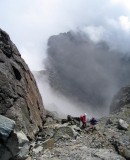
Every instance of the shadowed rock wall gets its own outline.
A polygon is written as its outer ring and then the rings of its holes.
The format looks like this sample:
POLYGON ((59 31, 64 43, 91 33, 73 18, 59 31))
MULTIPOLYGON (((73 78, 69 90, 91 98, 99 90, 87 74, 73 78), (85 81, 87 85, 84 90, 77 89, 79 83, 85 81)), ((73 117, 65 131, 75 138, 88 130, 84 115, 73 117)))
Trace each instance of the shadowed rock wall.
POLYGON ((121 88, 118 93, 114 96, 112 102, 110 106, 110 112, 115 112, 120 111, 120 109, 126 105, 130 104, 130 86, 126 86, 126 87, 121 88))
POLYGON ((0 114, 8 117, 16 121, 16 130, 22 129, 30 138, 33 138, 34 134, 38 132, 39 128, 42 128, 45 114, 41 96, 37 87, 34 77, 30 71, 27 65, 21 57, 21 56, 15 45, 14 45, 10 39, 10 38, 7 33, 0 29, 0 114))
POLYGON ((78 103, 81 109, 81 107, 87 109, 89 105, 92 110, 97 110, 100 114, 109 113, 109 107, 113 97, 117 92, 121 88, 125 86, 130 84, 130 58, 129 53, 123 53, 113 49, 109 47, 109 46, 105 41, 101 41, 96 43, 91 40, 87 35, 81 32, 75 32, 71 31, 66 33, 62 33, 58 35, 51 36, 48 41, 48 48, 47 53, 46 68, 49 75, 49 82, 52 88, 61 93, 73 101, 78 103), (79 104, 84 104, 82 106, 79 104))

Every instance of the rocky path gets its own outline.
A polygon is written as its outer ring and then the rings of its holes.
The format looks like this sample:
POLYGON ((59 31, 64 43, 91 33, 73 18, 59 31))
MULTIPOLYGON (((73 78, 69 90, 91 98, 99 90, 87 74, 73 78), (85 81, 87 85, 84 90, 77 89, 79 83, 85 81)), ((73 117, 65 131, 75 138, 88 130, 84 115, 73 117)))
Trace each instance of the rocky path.
MULTIPOLYGON (((37 137, 37 141, 33 142, 32 143, 32 147, 30 153, 32 160, 122 160, 129 159, 129 150, 127 150, 128 152, 123 155, 121 152, 119 154, 119 148, 122 147, 122 143, 119 139, 119 135, 123 133, 125 138, 129 137, 126 141, 128 146, 130 145, 130 139, 130 135, 127 137, 128 131, 124 130, 119 130, 116 125, 116 121, 114 118, 111 120, 113 124, 107 124, 103 125, 103 123, 108 123, 108 118, 107 118, 105 119, 104 119, 97 125, 96 130, 90 130, 86 129, 82 130, 74 124, 73 125, 69 123, 62 124, 59 122, 57 123, 53 120, 45 125, 44 132, 39 133, 37 137), (113 136, 118 137, 118 139, 114 138, 113 140, 113 136), (108 136, 106 132, 110 133, 108 134, 108 136), (108 129, 109 131, 106 130, 108 129), (118 152, 117 150, 118 147, 118 152)), ((126 145, 122 148, 122 149, 126 148, 126 145)), ((123 135, 122 138, 121 140, 123 140, 123 135)))
POLYGON ((15 122, 12 120, 1 115, 0 116, 0 156, 0 160, 126 160, 130 160, 130 119, 129 115, 130 108, 128 105, 117 114, 113 114, 108 117, 105 117, 99 120, 98 124, 96 125, 96 129, 92 129, 88 121, 86 129, 80 129, 80 123, 73 119, 70 121, 65 121, 64 125, 61 120, 51 114, 47 114, 46 118, 46 122, 43 129, 38 133, 33 141, 29 141, 26 135, 22 131, 16 132, 14 126, 15 128, 15 122), (11 156, 14 159, 10 159, 11 156))

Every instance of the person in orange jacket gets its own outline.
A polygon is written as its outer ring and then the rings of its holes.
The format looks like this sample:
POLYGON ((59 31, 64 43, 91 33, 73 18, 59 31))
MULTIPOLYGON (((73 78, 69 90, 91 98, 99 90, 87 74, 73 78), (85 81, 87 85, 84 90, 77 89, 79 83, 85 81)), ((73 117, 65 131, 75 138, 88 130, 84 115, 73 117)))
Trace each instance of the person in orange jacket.
POLYGON ((81 122, 82 120, 82 128, 86 128, 86 124, 87 118, 86 119, 87 114, 85 112, 83 116, 82 114, 80 117, 81 122))

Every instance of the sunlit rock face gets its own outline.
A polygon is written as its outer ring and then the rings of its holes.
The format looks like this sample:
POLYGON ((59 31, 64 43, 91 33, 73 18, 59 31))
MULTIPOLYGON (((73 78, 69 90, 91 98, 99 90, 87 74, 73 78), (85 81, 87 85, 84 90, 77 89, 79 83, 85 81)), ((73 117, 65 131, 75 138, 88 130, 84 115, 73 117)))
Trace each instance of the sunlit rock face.
POLYGON ((44 119, 44 109, 41 97, 34 78, 27 65, 21 57, 21 56, 15 45, 14 45, 10 39, 10 38, 7 33, 0 29, 0 114, 4 115, 9 118, 15 120, 16 124, 16 130, 20 130, 21 129, 31 138, 33 138, 35 133, 38 132, 39 128, 42 128, 42 123, 44 119))
POLYGON ((68 33, 63 33, 50 37, 48 41, 48 48, 47 53, 46 68, 49 74, 49 83, 53 88, 72 100, 76 102, 81 102, 85 108, 88 104, 91 108, 100 112, 109 112, 109 108, 112 98, 117 91, 122 87, 130 83, 130 55, 121 53, 119 51, 113 50, 106 44, 106 42, 101 41, 96 43, 91 40, 83 33, 77 32, 79 33, 70 32, 66 32, 68 33))

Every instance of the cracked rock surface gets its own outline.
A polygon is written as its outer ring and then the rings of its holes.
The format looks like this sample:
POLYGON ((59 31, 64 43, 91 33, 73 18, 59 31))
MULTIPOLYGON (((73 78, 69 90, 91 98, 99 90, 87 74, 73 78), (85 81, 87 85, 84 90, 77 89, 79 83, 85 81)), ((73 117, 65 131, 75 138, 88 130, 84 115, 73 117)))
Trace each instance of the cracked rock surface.
POLYGON ((21 57, 21 56, 15 45, 14 45, 10 39, 10 38, 7 33, 0 29, 0 114, 5 116, 15 121, 16 123, 16 128, 15 128, 18 132, 21 128, 27 136, 32 139, 34 136, 39 130, 39 128, 42 128, 45 114, 41 96, 38 89, 34 78, 27 65, 21 57))

